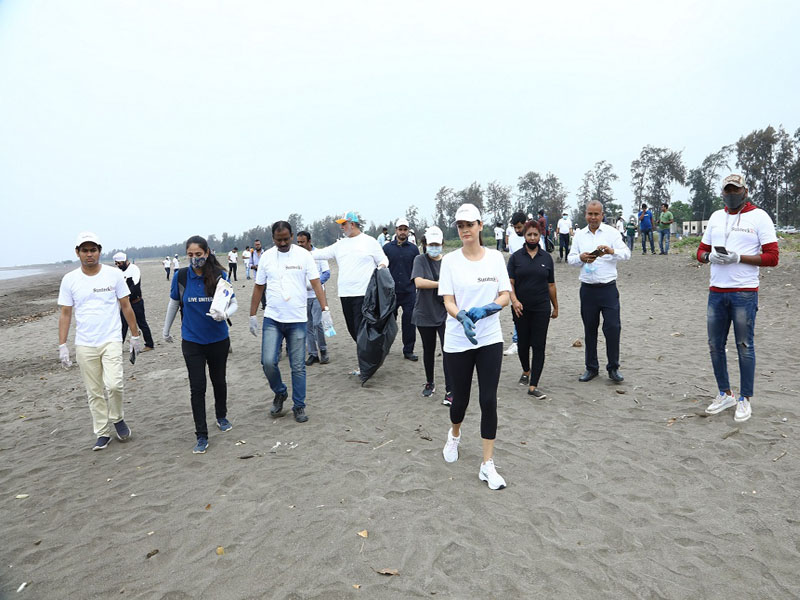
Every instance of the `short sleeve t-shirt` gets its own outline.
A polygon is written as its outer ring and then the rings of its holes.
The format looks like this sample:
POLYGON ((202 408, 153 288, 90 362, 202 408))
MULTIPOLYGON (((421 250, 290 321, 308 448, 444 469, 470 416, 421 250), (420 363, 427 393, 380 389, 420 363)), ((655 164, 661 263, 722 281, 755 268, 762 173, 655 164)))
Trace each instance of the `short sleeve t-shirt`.
POLYGON ((502 242, 504 238, 504 232, 503 228, 499 227, 495 227, 494 230, 495 239, 502 242))
POLYGON ((228 262, 231 263, 237 263, 238 259, 238 253, 233 251, 232 251, 228 253, 228 262))
POLYGON ((172 265, 174 269, 179 269, 180 267, 179 259, 176 257, 172 259, 172 265))
MULTIPOLYGON (((750 210, 743 210, 736 214, 728 214, 724 209, 715 211, 710 217, 702 242, 712 247, 721 246, 740 255, 761 255, 763 245, 778 242, 774 224, 768 214, 763 209, 755 208, 750 210)), ((740 263, 726 265, 711 264, 710 275, 710 284, 712 288, 757 290, 759 285, 759 266, 740 263)))
POLYGON ((282 323, 298 323, 307 321, 307 281, 319 278, 319 272, 310 252, 296 245, 291 245, 287 252, 280 252, 274 246, 261 255, 255 282, 259 285, 266 285, 267 304, 263 316, 282 323))
POLYGON ((549 253, 540 250, 532 258, 525 248, 513 253, 509 259, 507 270, 510 279, 514 279, 515 294, 525 310, 548 310, 550 306, 549 283, 555 283, 553 260, 549 253))
POLYGON ((649 209, 646 211, 644 211, 644 215, 642 218, 643 211, 638 212, 638 216, 642 217, 640 221, 639 220, 640 225, 640 229, 645 231, 653 229, 652 218, 652 213, 649 209))
POLYGON ((98 347, 110 342, 122 342, 119 299, 129 296, 130 292, 121 270, 107 265, 101 265, 100 271, 94 276, 87 275, 79 268, 66 274, 62 279, 58 299, 58 305, 73 307, 76 323, 76 346, 98 347))
POLYGON ((162 264, 164 268, 169 269, 171 265, 171 261, 168 259, 164 259, 166 260, 162 261, 162 264))
POLYGON ((666 211, 660 213, 659 221, 660 229, 669 229, 670 225, 669 222, 673 220, 673 213, 670 211, 666 211))
POLYGON ((355 297, 364 296, 371 277, 378 264, 388 265, 389 261, 384 252, 381 245, 371 236, 362 233, 351 237, 347 237, 340 239, 330 246, 312 251, 315 259, 333 259, 337 260, 338 272, 337 286, 339 297, 355 297))
MULTIPOLYGON (((440 296, 453 295, 460 311, 493 303, 501 291, 510 291, 511 287, 504 259, 500 252, 492 249, 484 248, 484 257, 477 261, 468 260, 459 249, 444 256, 442 260, 438 292, 440 296)), ((477 345, 472 344, 466 336, 459 321, 453 317, 448 315, 446 323, 444 351, 454 353, 503 342, 499 312, 480 320, 476 324, 476 333, 477 345)))
MULTIPOLYGON (((447 312, 444 306, 443 298, 438 293, 438 289, 417 289, 415 304, 412 316, 412 324, 421 327, 437 327, 444 323, 447 317, 447 312)), ((439 281, 442 260, 432 260, 428 255, 419 255, 414 258, 411 274, 412 280, 418 277, 433 281, 439 281)))
POLYGON ((509 253, 513 253, 523 247, 525 243, 525 239, 524 235, 519 235, 512 229, 509 235, 508 248, 509 253))
MULTIPOLYGON (((182 338, 187 341, 199 344, 209 344, 225 340, 229 335, 228 326, 225 321, 218 322, 208 315, 214 294, 207 294, 203 277, 196 274, 191 267, 187 267, 187 279, 183 297, 183 312, 181 330, 182 338)), ((172 300, 180 301, 178 289, 179 277, 177 273, 172 279, 170 296, 172 300)), ((224 272, 220 275, 228 281, 228 275, 224 272)))

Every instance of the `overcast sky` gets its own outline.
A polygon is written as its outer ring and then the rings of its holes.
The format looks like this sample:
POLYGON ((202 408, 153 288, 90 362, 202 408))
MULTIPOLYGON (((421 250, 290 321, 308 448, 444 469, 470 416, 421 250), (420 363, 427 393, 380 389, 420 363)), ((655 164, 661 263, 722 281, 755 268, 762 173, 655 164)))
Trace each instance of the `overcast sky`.
MULTIPOLYGON (((0 194, 3 216, 0 267, 70 259, 78 231, 95 230, 106 248, 172 243, 194 234, 236 233, 301 212, 307 222, 353 208, 375 223, 399 217, 411 203, 430 219, 436 190, 496 180, 513 185, 526 171, 554 172, 568 189, 572 206, 583 174, 599 159, 611 162, 620 178, 614 190, 627 212, 631 207, 630 164, 646 143, 681 150, 688 168, 697 166, 706 155, 756 129, 783 124, 791 133, 800 126, 800 2, 753 1, 455 2, 314 2, 109 0, 0 0, 0 194)), ((687 200, 689 190, 676 187, 672 199, 687 200)))

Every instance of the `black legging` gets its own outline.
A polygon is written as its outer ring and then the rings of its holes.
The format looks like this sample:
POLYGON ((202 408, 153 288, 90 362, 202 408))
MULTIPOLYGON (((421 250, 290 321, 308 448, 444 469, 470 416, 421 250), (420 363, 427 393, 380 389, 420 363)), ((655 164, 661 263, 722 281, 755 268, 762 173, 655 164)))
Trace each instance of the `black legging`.
MULTIPOLYGON (((440 344, 443 348, 444 343, 445 323, 437 327, 417 327, 421 340, 423 348, 423 362, 425 370, 427 383, 434 383, 434 364, 436 349, 436 337, 438 333, 440 344)), ((443 361, 443 367, 445 379, 445 388, 446 392, 452 392, 451 381, 446 361, 443 361)))
POLYGON ((522 368, 524 372, 530 371, 529 385, 534 387, 538 386, 545 359, 546 338, 550 320, 550 308, 549 303, 543 308, 538 306, 536 310, 524 310, 521 317, 513 316, 518 336, 518 354, 522 368), (532 347, 533 352, 529 363, 529 351, 532 347))
POLYGON ((473 371, 477 368, 479 388, 479 400, 481 411, 481 438, 489 440, 495 439, 497 424, 497 388, 499 381, 503 355, 503 342, 459 352, 443 352, 445 367, 451 375, 452 383, 453 401, 450 407, 450 419, 452 424, 459 424, 463 421, 470 397, 473 371))
POLYGON ((354 341, 357 341, 358 332, 363 316, 362 312, 364 300, 364 296, 356 297, 341 297, 340 300, 348 332, 354 341))
POLYGON ((230 263, 229 261, 229 272, 231 276, 232 276, 234 281, 238 281, 237 276, 237 271, 238 263, 230 263))
POLYGON ((227 399, 226 366, 231 340, 227 338, 218 342, 207 344, 199 344, 182 339, 182 350, 189 376, 192 412, 197 436, 208 437, 208 430, 206 420, 206 410, 205 395, 207 383, 206 376, 206 363, 213 388, 215 400, 215 411, 217 419, 225 418, 227 414, 227 399))

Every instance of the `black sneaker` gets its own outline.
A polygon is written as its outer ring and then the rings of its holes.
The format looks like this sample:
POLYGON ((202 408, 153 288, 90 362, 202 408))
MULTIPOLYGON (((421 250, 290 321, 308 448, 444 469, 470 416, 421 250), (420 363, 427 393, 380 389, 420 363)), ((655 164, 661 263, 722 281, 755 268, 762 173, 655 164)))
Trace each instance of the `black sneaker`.
POLYGON ((110 442, 111 438, 107 436, 102 436, 97 438, 95 445, 93 447, 93 451, 98 451, 106 448, 110 442))
POLYGON ((124 420, 121 420, 113 424, 115 425, 116 435, 119 441, 125 441, 129 438, 131 434, 131 430, 124 420))
POLYGON ((303 423, 308 421, 309 417, 305 413, 305 407, 297 408, 296 407, 292 409, 294 414, 295 421, 299 423, 303 423))
POLYGON ((529 383, 529 375, 523 373, 520 377, 518 381, 519 385, 528 385, 529 383))
POLYGON ((320 354, 320 358, 319 360, 320 364, 328 364, 330 361, 329 357, 326 351, 321 351, 320 354))
POLYGON ((313 354, 309 354, 305 362, 305 366, 310 366, 314 364, 316 362, 320 362, 319 358, 313 354))
POLYGON ((274 417, 282 416, 283 409, 283 405, 289 395, 285 392, 280 394, 275 394, 272 407, 270 410, 270 415, 274 417))
POLYGON ((435 384, 433 383, 426 383, 422 392, 422 396, 424 397, 428 397, 432 396, 435 391, 435 384))
POLYGON ((452 392, 446 392, 445 396, 442 402, 442 404, 448 406, 452 405, 453 397, 453 396, 452 392))

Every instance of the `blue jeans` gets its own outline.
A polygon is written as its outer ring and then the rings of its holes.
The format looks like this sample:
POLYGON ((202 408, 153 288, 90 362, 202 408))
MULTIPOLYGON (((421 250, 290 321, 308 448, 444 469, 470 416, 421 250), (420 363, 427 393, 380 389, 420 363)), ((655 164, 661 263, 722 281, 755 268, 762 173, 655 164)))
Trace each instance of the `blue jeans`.
POLYGON ((671 234, 669 229, 660 229, 659 232, 659 243, 660 251, 665 254, 668 254, 669 250, 670 242, 670 236, 671 234))
POLYGON ((304 408, 306 392, 306 370, 305 366, 306 322, 292 323, 284 323, 265 317, 263 321, 261 358, 262 366, 272 391, 277 394, 286 393, 287 387, 282 380, 278 364, 282 342, 286 339, 291 372, 292 388, 292 399, 295 408, 304 408))
POLYGON ((758 307, 758 292, 751 291, 735 292, 719 292, 709 291, 707 312, 707 327, 711 360, 719 391, 724 392, 730 389, 725 348, 731 323, 733 323, 740 373, 740 395, 749 398, 753 395, 755 364, 754 333, 755 318, 758 307))
POLYGON ((633 234, 628 234, 626 239, 628 247, 633 252, 633 248, 635 239, 635 233, 633 234))
POLYGON ((640 230, 642 247, 643 254, 646 254, 646 242, 649 238, 651 253, 655 254, 654 245, 654 238, 652 228, 647 230, 640 230))
POLYGON ((307 348, 308 354, 316 357, 327 352, 327 342, 321 322, 322 310, 318 300, 315 296, 314 298, 307 298, 307 348))

